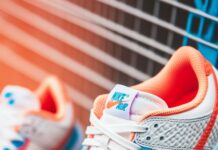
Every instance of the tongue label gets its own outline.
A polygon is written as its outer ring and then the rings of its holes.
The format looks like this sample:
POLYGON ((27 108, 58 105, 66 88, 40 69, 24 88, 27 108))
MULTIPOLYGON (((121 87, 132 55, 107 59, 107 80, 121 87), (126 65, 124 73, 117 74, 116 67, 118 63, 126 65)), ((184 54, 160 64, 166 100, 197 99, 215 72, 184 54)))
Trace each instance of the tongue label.
POLYGON ((137 91, 128 87, 121 85, 117 84, 112 90, 108 96, 106 106, 107 109, 105 110, 107 114, 108 113, 109 113, 113 115, 121 118, 128 119, 130 118, 130 112, 132 103, 136 97, 138 93, 137 91))

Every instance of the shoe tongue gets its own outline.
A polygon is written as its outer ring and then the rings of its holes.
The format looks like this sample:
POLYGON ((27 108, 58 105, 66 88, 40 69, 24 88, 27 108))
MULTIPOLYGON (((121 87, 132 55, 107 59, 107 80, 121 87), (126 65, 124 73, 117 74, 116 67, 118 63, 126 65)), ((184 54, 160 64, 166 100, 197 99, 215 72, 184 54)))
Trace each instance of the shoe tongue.
MULTIPOLYGON (((163 100, 157 96, 130 88, 122 85, 116 85, 109 94, 106 101, 105 108, 103 112, 103 114, 100 119, 101 123, 107 125, 120 125, 118 124, 124 125, 122 124, 136 125, 140 119, 144 114, 152 111, 159 110, 167 109, 168 107, 164 100, 163 100)), ((103 142, 106 141, 104 136, 95 136, 94 138, 103 142)), ((130 133, 120 133, 119 135, 127 139, 129 138, 130 133)), ((118 144, 114 143, 117 148, 115 149, 121 149, 121 148, 118 144)))
POLYGON ((106 107, 103 115, 104 117, 104 114, 111 115, 115 117, 121 118, 123 119, 136 121, 142 116, 146 113, 157 110, 160 110, 168 108, 168 107, 164 100, 157 96, 152 94, 140 91, 121 85, 116 85, 112 90, 108 96, 106 103, 106 107))
POLYGON ((1 105, 3 105, 7 107, 10 107, 16 109, 16 111, 26 112, 29 111, 36 111, 40 110, 40 105, 39 101, 33 93, 29 90, 25 88, 17 86, 6 86, 3 90, 1 94, 1 105))

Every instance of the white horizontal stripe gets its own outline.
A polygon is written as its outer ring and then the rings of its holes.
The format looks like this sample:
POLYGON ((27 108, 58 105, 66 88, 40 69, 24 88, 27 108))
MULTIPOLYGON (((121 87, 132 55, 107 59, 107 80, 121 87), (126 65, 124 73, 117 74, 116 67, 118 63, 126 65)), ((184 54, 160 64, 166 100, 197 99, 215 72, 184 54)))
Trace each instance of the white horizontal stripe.
POLYGON ((143 12, 124 3, 116 1, 117 0, 97 0, 103 3, 118 9, 135 16, 148 21, 162 27, 179 34, 183 36, 186 36, 191 39, 197 42, 199 42, 206 45, 210 47, 218 50, 218 45, 216 45, 212 43, 206 41, 186 32, 186 31, 171 24, 158 18, 148 14, 148 13, 143 12))
MULTIPOLYGON (((20 19, 50 35, 74 47, 96 59, 130 76, 134 78, 142 81, 148 78, 149 78, 149 76, 142 72, 132 67, 113 57, 107 54, 101 50, 92 46, 69 33, 67 32, 63 29, 36 15, 26 9, 23 8, 14 3, 10 2, 6 5, 4 5, 0 7, 0 9, 20 19)), ((92 28, 91 24, 86 26, 88 27, 86 28, 92 28)))
MULTIPOLYGON (((51 0, 53 1, 48 0, 28 1, 27 0, 25 1, 41 8, 43 8, 43 5, 40 5, 39 2, 43 3, 44 5, 46 4, 51 7, 51 6, 64 12, 71 15, 76 16, 84 20, 86 20, 105 27, 120 34, 124 35, 132 39, 136 40, 140 42, 158 49, 160 51, 164 52, 168 54, 171 54, 175 51, 169 47, 148 37, 144 35, 142 35, 138 33, 123 26, 113 22, 109 20, 99 16, 84 9, 70 2, 62 0, 51 0)), ((139 50, 131 49, 134 51, 146 57, 150 57, 149 54, 143 50, 139 50)), ((56 12, 48 10, 49 8, 46 9, 49 11, 51 13, 60 16, 56 12)), ((99 30, 92 30, 94 33, 99 34, 98 31, 99 30)), ((67 17, 62 15, 62 18, 68 19, 72 21, 70 18, 65 18, 67 17)), ((110 40, 113 40, 111 37, 110 40)), ((124 44, 121 45, 125 45, 125 42, 124 44)))
POLYGON ((208 14, 204 12, 197 9, 191 7, 187 5, 181 3, 175 0, 159 0, 161 1, 168 4, 179 8, 187 11, 198 15, 204 17, 213 21, 218 22, 218 18, 214 16, 208 14))
MULTIPOLYGON (((12 68, 17 71, 20 72, 29 78, 37 82, 40 82, 50 74, 50 73, 42 69, 23 58, 21 57, 10 49, 11 48, 5 47, 7 46, 0 45, 0 61, 4 63, 12 68), (7 58, 11 57, 10 58, 10 59, 7 58), (11 61, 12 60, 14 61, 11 61)), ((90 110, 92 107, 92 100, 77 90, 71 86, 69 84, 65 83, 66 86, 71 98, 73 101, 74 102, 80 106, 88 110, 90 110)))
POLYGON ((42 42, 38 39, 27 33, 26 33, 14 25, 13 25, 2 19, 0 19, 1 28, 0 29, 0 33, 14 41, 26 47, 31 51, 38 54, 39 55, 56 64, 61 66, 66 69, 94 83, 99 86, 109 90, 114 86, 114 83, 88 68, 81 64, 73 60, 67 56, 58 51, 46 44, 42 42))

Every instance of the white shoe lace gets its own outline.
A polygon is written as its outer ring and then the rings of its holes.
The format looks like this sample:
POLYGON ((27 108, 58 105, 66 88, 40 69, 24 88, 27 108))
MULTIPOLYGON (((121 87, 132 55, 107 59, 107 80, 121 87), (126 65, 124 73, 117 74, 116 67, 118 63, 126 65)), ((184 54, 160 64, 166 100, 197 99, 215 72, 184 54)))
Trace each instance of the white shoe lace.
POLYGON ((0 149, 5 149, 16 150, 16 147, 12 144, 10 140, 23 141, 23 138, 14 130, 17 125, 21 125, 22 123, 22 118, 20 114, 15 110, 8 107, 9 106, 0 105, 0 149))
MULTIPOLYGON (((145 127, 138 125, 130 125, 126 124, 118 125, 106 125, 101 122, 96 116, 93 111, 91 111, 90 120, 92 126, 88 126, 86 132, 87 135, 104 135, 108 137, 111 140, 122 147, 123 148, 127 150, 140 150, 141 148, 141 147, 125 138, 118 134, 122 133, 139 132, 144 132, 146 131, 145 127)), ((114 145, 112 144, 108 144, 109 142, 106 144, 99 140, 95 138, 92 138, 88 137, 84 140, 83 145, 89 147, 93 149, 103 150, 112 149, 116 149, 114 145)))

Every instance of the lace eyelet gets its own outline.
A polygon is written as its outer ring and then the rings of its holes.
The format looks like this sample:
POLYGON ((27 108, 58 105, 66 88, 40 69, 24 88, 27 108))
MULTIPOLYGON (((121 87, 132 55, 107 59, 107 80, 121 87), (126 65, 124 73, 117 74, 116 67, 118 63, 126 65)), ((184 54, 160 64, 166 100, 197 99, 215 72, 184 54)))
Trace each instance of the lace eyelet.
POLYGON ((154 127, 157 128, 158 126, 158 124, 154 124, 154 127))
POLYGON ((145 140, 150 140, 152 138, 149 136, 145 138, 147 139, 145 140))
POLYGON ((164 140, 164 136, 161 136, 160 139, 161 141, 164 140))

